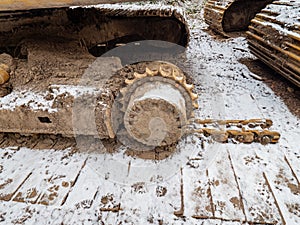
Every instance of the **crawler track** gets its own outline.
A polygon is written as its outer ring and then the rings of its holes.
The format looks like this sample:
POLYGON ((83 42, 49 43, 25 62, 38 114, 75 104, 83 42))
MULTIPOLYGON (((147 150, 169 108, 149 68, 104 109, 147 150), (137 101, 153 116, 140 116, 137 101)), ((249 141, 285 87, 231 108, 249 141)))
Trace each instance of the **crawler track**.
POLYGON ((254 18, 255 14, 257 13, 269 3, 273 0, 260 0, 256 1, 246 0, 226 0, 222 1, 218 0, 209 0, 205 6, 204 13, 204 17, 207 24, 215 31, 222 34, 226 35, 226 32, 246 30, 249 24, 251 19, 254 18))
POLYGON ((248 41, 251 52, 258 57, 262 61, 295 84, 300 87, 300 23, 299 19, 300 9, 300 3, 296 1, 275 1, 269 5, 259 13, 256 16, 252 21, 248 33, 248 41))
POLYGON ((133 9, 129 6, 119 7, 104 6, 100 7, 80 7, 68 8, 46 9, 39 9, 10 12, 0 12, 0 49, 7 49, 22 45, 22 41, 33 38, 45 40, 53 38, 67 40, 74 40, 79 42, 84 46, 90 49, 101 44, 106 46, 108 50, 116 46, 110 46, 116 43, 124 43, 142 40, 158 40, 172 42, 183 46, 187 45, 189 33, 184 17, 178 11, 171 7, 157 8, 147 6, 133 9))

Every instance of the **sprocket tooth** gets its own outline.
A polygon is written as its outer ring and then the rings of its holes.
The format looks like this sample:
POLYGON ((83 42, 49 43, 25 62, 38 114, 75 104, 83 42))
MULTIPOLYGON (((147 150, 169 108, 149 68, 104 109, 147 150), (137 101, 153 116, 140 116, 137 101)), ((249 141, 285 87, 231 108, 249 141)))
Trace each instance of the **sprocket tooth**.
POLYGON ((191 99, 194 101, 197 99, 198 99, 198 95, 192 92, 190 94, 191 99))
POLYGON ((131 79, 130 81, 130 79, 126 79, 125 82, 125 84, 130 85, 134 83, 135 81, 135 79, 131 79))
POLYGON ((199 104, 195 101, 193 102, 193 106, 196 110, 197 109, 199 108, 199 104))
POLYGON ((147 77, 147 73, 139 74, 141 73, 134 72, 134 77, 137 79, 141 79, 147 77))
POLYGON ((175 81, 179 82, 181 85, 184 81, 184 77, 175 77, 175 79, 174 77, 175 81))
POLYGON ((184 83, 183 85, 185 89, 189 91, 190 92, 192 92, 193 88, 194 90, 194 86, 195 85, 191 84, 184 83))
POLYGON ((172 75, 172 71, 168 70, 170 71, 165 71, 161 65, 159 68, 159 74, 160 72, 161 76, 166 77, 171 77, 172 75))
POLYGON ((125 96, 127 90, 126 86, 125 88, 121 88, 120 91, 121 95, 124 96, 125 96))
POLYGON ((180 70, 175 69, 174 68, 172 72, 172 76, 175 80, 177 78, 182 77, 182 76, 179 71, 180 70))
POLYGON ((185 83, 186 83, 184 75, 182 74, 177 70, 173 70, 173 74, 172 75, 175 80, 176 81, 183 85, 185 83))
POLYGON ((158 70, 151 70, 150 68, 146 67, 146 74, 150 76, 157 76, 159 72, 158 70))

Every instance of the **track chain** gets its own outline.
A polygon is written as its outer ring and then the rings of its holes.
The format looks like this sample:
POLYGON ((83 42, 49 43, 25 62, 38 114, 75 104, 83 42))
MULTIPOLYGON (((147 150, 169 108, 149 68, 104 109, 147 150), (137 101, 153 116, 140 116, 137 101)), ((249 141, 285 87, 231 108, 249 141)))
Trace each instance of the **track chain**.
POLYGON ((280 138, 280 133, 275 131, 268 130, 273 124, 272 120, 268 119, 261 119, 239 120, 220 120, 214 121, 210 119, 208 120, 203 120, 195 119, 193 122, 204 127, 202 128, 192 130, 193 133, 203 134, 206 137, 210 136, 216 141, 222 143, 226 143, 231 140, 233 140, 233 142, 246 143, 258 142, 264 145, 271 143, 277 143, 280 138), (208 128, 207 125, 216 126, 220 128, 208 128), (234 129, 233 127, 237 128, 239 129, 234 129))

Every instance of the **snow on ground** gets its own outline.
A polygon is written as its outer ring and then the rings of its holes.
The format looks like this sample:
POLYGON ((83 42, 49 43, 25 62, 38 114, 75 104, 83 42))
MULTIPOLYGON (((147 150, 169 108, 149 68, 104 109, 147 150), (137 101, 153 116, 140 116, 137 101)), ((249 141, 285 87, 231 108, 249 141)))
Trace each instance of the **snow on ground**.
POLYGON ((65 95, 69 96, 73 96, 76 98, 82 96, 86 94, 99 94, 105 92, 96 88, 90 87, 81 86, 61 85, 52 85, 48 88, 51 89, 51 94, 53 97, 52 101, 46 98, 50 93, 49 91, 45 92, 38 92, 25 90, 17 91, 19 90, 13 92, 9 95, 5 96, 1 99, 0 106, 3 109, 9 110, 13 110, 18 107, 27 106, 34 111, 40 110, 43 111, 47 111, 50 113, 57 112, 57 108, 53 108, 53 104, 57 96, 65 95))
POLYGON ((295 225, 300 223, 300 192, 299 188, 300 172, 300 155, 299 151, 300 139, 299 119, 292 114, 282 100, 262 81, 253 78, 253 75, 245 65, 240 63, 241 59, 254 59, 247 49, 245 37, 222 39, 210 35, 202 18, 201 9, 201 1, 187 1, 179 4, 185 7, 191 32, 191 41, 187 50, 188 61, 199 97, 200 109, 194 113, 201 118, 234 119, 269 118, 274 121, 273 129, 279 131, 282 136, 279 144, 264 146, 257 144, 218 144, 200 141, 196 136, 187 137, 180 142, 175 156, 159 163, 164 170, 161 177, 153 162, 145 162, 140 159, 134 160, 119 154, 106 156, 89 155, 81 153, 71 154, 69 149, 62 151, 35 151, 23 148, 19 150, 2 148, 0 160, 0 193, 4 190, 12 194, 13 201, 1 201, 0 210, 0 224, 7 224, 214 224, 282 224, 295 225), (104 173, 103 162, 107 159, 122 166, 122 176, 130 175, 135 181, 131 183, 119 182, 111 170, 104 173), (19 183, 20 187, 17 192, 11 193, 9 186, 3 185, 11 175, 15 179, 13 184, 19 183), (28 203, 34 199, 34 203, 43 203, 45 193, 50 201, 48 206, 28 203), (139 175, 139 168, 146 173, 139 175), (158 172, 147 171, 147 167, 158 172), (170 163, 174 167, 165 167, 170 163))

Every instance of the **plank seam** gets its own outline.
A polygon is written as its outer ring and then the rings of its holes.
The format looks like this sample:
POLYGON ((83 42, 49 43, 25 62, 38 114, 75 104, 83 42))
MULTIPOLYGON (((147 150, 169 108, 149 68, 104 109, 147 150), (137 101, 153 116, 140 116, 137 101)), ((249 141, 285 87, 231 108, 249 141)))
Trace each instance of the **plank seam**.
POLYGON ((227 148, 227 152, 231 167, 232 168, 235 179, 236 184, 239 192, 240 200, 241 205, 243 213, 245 217, 245 221, 248 221, 245 210, 245 208, 242 195, 239 183, 238 184, 238 180, 233 164, 230 154, 230 153, 227 148))
MULTIPOLYGON (((214 206, 213 199, 211 192, 211 183, 212 182, 208 182, 208 187, 210 199, 210 203, 212 211, 213 217, 215 217, 215 210, 214 206)), ((208 181, 209 181, 208 170, 206 170, 206 174, 208 181)))
POLYGON ((184 194, 183 185, 184 187, 183 180, 183 170, 181 166, 180 173, 181 176, 180 181, 180 188, 181 202, 181 206, 179 210, 174 212, 174 215, 179 217, 183 217, 184 215, 184 194))
POLYGON ((284 225, 286 225, 286 222, 283 216, 283 214, 281 210, 278 202, 272 188, 268 179, 265 172, 263 172, 263 176, 269 188, 270 192, 271 192, 275 202, 275 204, 278 209, 278 211, 282 220, 283 224, 284 225))
POLYGON ((68 192, 65 197, 64 197, 60 206, 63 206, 65 203, 68 197, 76 183, 83 169, 86 165, 86 163, 88 159, 88 157, 87 157, 84 162, 82 166, 75 179, 74 180, 73 185, 72 183, 68 192))
POLYGON ((298 184, 299 187, 300 185, 300 183, 297 176, 292 167, 287 157, 285 156, 287 155, 284 155, 284 159, 288 165, 290 169, 292 174, 296 180, 298 184))
POLYGON ((13 193, 11 196, 12 197, 8 200, 11 200, 15 198, 16 198, 16 196, 18 192, 22 186, 28 179, 32 174, 32 173, 31 171, 23 181, 13 193))

